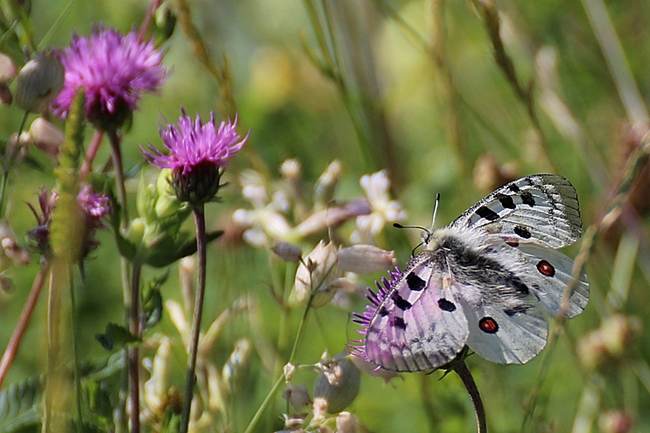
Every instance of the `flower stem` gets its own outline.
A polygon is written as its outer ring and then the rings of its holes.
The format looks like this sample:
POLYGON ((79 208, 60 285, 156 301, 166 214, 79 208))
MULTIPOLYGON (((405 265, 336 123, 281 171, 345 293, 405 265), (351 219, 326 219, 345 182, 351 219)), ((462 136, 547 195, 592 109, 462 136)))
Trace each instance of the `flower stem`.
MULTIPOLYGON (((130 394, 131 429, 131 433, 138 433, 140 430, 140 409, 139 400, 140 396, 139 389, 139 346, 128 347, 129 390, 130 394)), ((140 338, 140 286, 141 264, 135 263, 133 269, 131 284, 131 300, 129 320, 129 332, 134 336, 140 338)))
MULTIPOLYGON (((251 433, 259 421, 262 415, 271 402, 272 399, 275 394, 286 378, 283 372, 278 378, 251 420, 245 432, 246 433, 251 433)), ((300 342, 301 341, 307 318, 314 296, 313 290, 309 298, 301 319, 299 326, 288 362, 288 364, 293 364, 295 360, 300 342)))
POLYGON ((464 360, 458 360, 454 365, 454 370, 461 379, 471 399, 474 408, 477 421, 477 425, 478 433, 487 433, 487 426, 485 412, 484 408, 478 389, 470 372, 464 360))
POLYGON ((249 423, 244 433, 252 433, 264 412, 269 405, 271 401, 280 387, 284 382, 285 378, 282 373, 278 378, 269 392, 262 403, 249 423))
POLYGON ((160 6, 162 0, 153 0, 150 4, 146 14, 145 18, 142 22, 140 28, 138 32, 138 38, 140 41, 144 41, 148 30, 154 15, 156 11, 160 6))
POLYGON ((27 300, 19 319, 15 329, 0 361, 0 389, 15 357, 37 302, 47 274, 48 274, 50 266, 49 261, 44 261, 41 268, 34 281, 27 300))
POLYGON ((194 308, 191 339, 189 350, 189 361, 182 412, 181 425, 180 433, 187 433, 189 427, 189 423, 195 378, 195 374, 201 322, 205 289, 206 265, 206 232, 205 223, 204 204, 198 204, 193 206, 193 211, 195 220, 198 264, 198 284, 194 308))
POLYGON ((103 132, 96 130, 93 135, 89 145, 87 149, 86 154, 81 166, 80 173, 80 178, 85 179, 92 170, 92 165, 97 153, 103 137, 103 132))
MULTIPOLYGON (((111 147, 111 152, 115 173, 117 197, 122 213, 121 229, 126 230, 129 224, 125 182, 120 145, 121 139, 116 129, 106 131, 111 147)), ((139 433, 139 398, 134 400, 133 395, 139 395, 138 354, 138 347, 125 349, 128 362, 128 381, 123 381, 123 386, 130 385, 131 407, 131 432, 139 433)), ((127 258, 121 257, 121 277, 123 297, 127 325, 131 330, 131 323, 139 318, 133 316, 133 312, 139 310, 139 297, 137 301, 137 307, 134 311, 133 300, 135 290, 139 295, 139 275, 137 285, 130 284, 132 280, 129 276, 130 269, 127 258)), ((120 394, 121 398, 115 413, 117 419, 124 419, 122 413, 126 405, 125 401, 126 391, 121 389, 120 394)), ((139 272, 134 269, 134 274, 139 272)))
POLYGON ((22 119, 16 138, 16 142, 12 144, 10 139, 7 144, 5 157, 2 166, 2 178, 0 184, 0 215, 5 215, 6 211, 6 196, 7 192, 6 190, 9 174, 15 159, 19 153, 21 148, 20 141, 20 137, 24 129, 29 112, 25 112, 22 119))
POLYGON ((125 181, 120 146, 120 138, 116 130, 109 130, 107 133, 111 146, 112 157, 115 171, 117 191, 117 195, 119 203, 122 208, 123 215, 122 222, 122 229, 126 229, 128 226, 128 214, 126 194, 125 181))

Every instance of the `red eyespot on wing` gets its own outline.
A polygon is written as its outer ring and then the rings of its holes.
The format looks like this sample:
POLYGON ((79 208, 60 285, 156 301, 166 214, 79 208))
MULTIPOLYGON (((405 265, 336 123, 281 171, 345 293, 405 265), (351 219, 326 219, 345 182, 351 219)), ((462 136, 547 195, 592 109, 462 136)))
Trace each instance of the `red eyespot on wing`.
POLYGON ((541 274, 549 277, 553 277, 555 274, 555 268, 548 262, 544 260, 541 260, 537 265, 537 269, 541 274))
POLYGON ((489 317, 483 317, 479 322, 479 328, 484 332, 492 334, 497 332, 499 328, 497 323, 493 318, 489 317))
POLYGON ((520 244, 516 241, 512 240, 508 240, 507 242, 506 240, 506 244, 512 247, 518 247, 519 245, 520 244))

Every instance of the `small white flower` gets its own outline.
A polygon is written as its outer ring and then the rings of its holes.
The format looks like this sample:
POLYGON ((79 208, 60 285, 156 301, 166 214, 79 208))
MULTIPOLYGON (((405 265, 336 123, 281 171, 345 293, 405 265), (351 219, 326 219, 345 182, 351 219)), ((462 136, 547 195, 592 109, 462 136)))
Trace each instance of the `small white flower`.
POLYGON ((245 228, 243 237, 246 242, 255 246, 268 248, 277 240, 290 240, 292 236, 292 228, 283 213, 290 209, 290 201, 285 194, 278 192, 272 195, 272 199, 269 203, 269 195, 262 176, 253 170, 247 170, 241 175, 240 180, 242 187, 242 195, 252 204, 253 210, 237 209, 232 216, 233 222, 245 228))
POLYGON ((364 190, 367 198, 372 210, 371 214, 358 216, 356 219, 356 229, 351 236, 351 240, 353 244, 357 244, 361 243, 370 244, 374 243, 376 237, 383 229, 386 223, 390 223, 402 221, 406 218, 406 214, 399 202, 395 200, 391 200, 389 195, 390 181, 385 171, 383 170, 370 175, 364 175, 360 180, 360 184, 364 190))

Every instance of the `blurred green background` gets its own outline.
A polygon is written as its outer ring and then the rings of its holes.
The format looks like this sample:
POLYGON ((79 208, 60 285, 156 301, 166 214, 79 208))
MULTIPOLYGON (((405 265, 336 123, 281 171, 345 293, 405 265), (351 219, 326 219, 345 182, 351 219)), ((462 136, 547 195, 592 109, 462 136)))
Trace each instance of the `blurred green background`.
MULTIPOLYGON (((361 197, 360 176, 386 168, 393 183, 391 193, 408 212, 407 223, 428 226, 436 192, 443 195, 437 225, 445 225, 502 181, 535 172, 553 172, 567 177, 578 190, 585 227, 598 223, 625 174, 625 161, 642 143, 649 124, 644 105, 650 91, 650 3, 644 0, 602 2, 598 0, 533 2, 378 1, 197 0, 189 3, 191 18, 217 65, 227 58, 231 79, 232 98, 243 130, 252 130, 246 151, 229 166, 221 203, 208 205, 209 229, 228 229, 233 209, 250 206, 242 200, 237 178, 244 169, 255 168, 270 184, 279 178, 278 168, 287 157, 299 159, 308 188, 332 159, 339 159, 344 167, 337 200, 361 197), (500 36, 507 58, 495 59, 493 11, 499 15, 500 36)), ((518 432, 533 393, 537 398, 535 410, 523 431, 558 432, 616 431, 608 423, 608 410, 629 415, 638 431, 650 430, 650 396, 649 337, 643 325, 650 311, 648 284, 650 273, 647 212, 650 202, 650 172, 645 168, 635 180, 634 199, 625 202, 622 221, 597 238, 594 253, 587 266, 592 296, 586 311, 567 325, 556 345, 524 366, 493 365, 474 355, 467 360, 483 396, 491 432, 518 432), (583 363, 578 347, 590 332, 617 313, 639 319, 640 330, 604 327, 623 343, 622 350, 591 368, 583 363)), ((470 401, 456 375, 408 374, 388 382, 363 375, 360 394, 349 408, 369 431, 467 432, 476 429, 470 401)), ((215 242, 210 248, 205 325, 242 296, 253 296, 260 308, 260 330, 243 313, 227 323, 214 349, 215 364, 223 365, 238 338, 256 335, 254 342, 277 339, 279 309, 268 292, 271 285, 291 278, 295 267, 272 261, 270 251, 248 246, 235 237, 215 242)), ((162 45, 171 74, 160 95, 145 95, 122 145, 127 169, 144 162, 138 145, 160 145, 157 122, 176 122, 182 105, 190 115, 229 115, 220 86, 197 58, 180 21, 170 39, 162 45)), ((119 258, 110 232, 100 234, 101 246, 86 263, 86 282, 78 284, 80 358, 96 360, 109 355, 93 338, 109 323, 123 320, 118 272, 119 258)), ((67 47, 72 31, 85 36, 99 22, 126 32, 142 22, 148 5, 146 1, 32 1, 32 17, 37 42, 60 20, 45 46, 67 47)), ((313 312, 297 359, 298 363, 315 363, 324 350, 337 354, 356 333, 349 311, 361 311, 365 303, 359 295, 348 312, 329 306, 313 312)), ((20 239, 34 223, 25 202, 35 202, 39 186, 52 186, 52 162, 35 153, 45 170, 20 167, 13 178, 10 221, 20 239)), ((257 345, 241 383, 231 431, 242 431, 275 380, 259 358, 264 353, 257 345)), ((42 299, 5 385, 39 374, 44 370, 45 310, 42 299)), ((37 268, 37 263, 8 271, 16 286, 12 293, 0 294, 0 348, 8 342, 37 268)), ((382 248, 395 249, 400 265, 407 261, 418 234, 386 228, 382 248)), ((18 129, 22 112, 1 106, 0 133, 5 140, 18 129)), ((278 399, 256 431, 279 431, 284 403, 278 399)), ((184 378, 185 354, 177 347, 173 357, 173 382, 181 388, 184 378)), ((173 266, 162 296, 179 300, 177 271, 173 266)), ((177 332, 166 316, 158 329, 177 339, 177 332)), ((316 374, 301 371, 295 380, 311 387, 316 374)), ((328 235, 325 231, 303 242, 305 252, 328 235)), ((294 330, 301 315, 300 308, 289 316, 294 330)), ((145 269, 145 280, 162 271, 145 269)), ((580 247, 576 245, 564 251, 573 257, 580 247)), ((98 161, 109 158, 106 145, 98 161)), ((138 179, 128 185, 134 193, 138 179)))

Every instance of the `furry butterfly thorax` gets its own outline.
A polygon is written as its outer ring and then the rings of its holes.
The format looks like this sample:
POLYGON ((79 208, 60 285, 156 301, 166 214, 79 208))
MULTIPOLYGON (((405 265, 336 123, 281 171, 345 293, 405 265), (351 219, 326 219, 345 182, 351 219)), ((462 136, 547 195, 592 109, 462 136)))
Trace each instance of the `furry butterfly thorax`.
MULTIPOLYGON (((352 349, 355 354, 384 369, 401 372, 430 371, 449 363, 467 346, 486 360, 507 364, 524 364, 542 351, 547 339, 549 319, 559 313, 565 288, 572 278, 573 261, 556 249, 575 243, 583 234, 577 192, 568 180, 558 175, 538 174, 520 178, 494 191, 466 211, 445 228, 431 231, 426 237, 424 250, 411 259, 403 270, 389 271, 389 277, 377 283, 377 292, 369 289, 367 297, 370 302, 363 313, 355 313, 354 321, 364 326, 360 332, 363 336, 352 349)), ((581 273, 577 284, 570 297, 566 317, 570 318, 582 313, 588 301, 589 287, 585 273, 581 273)))

